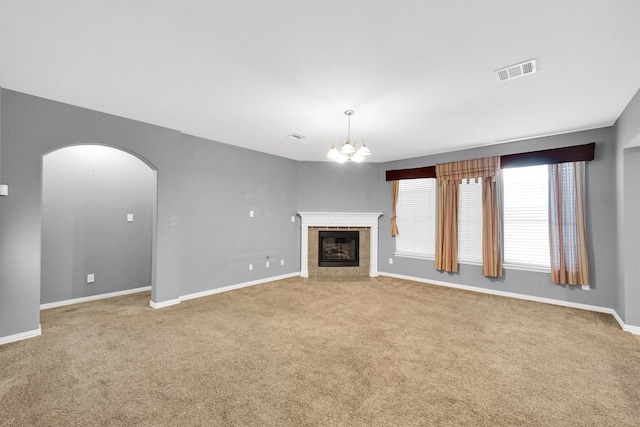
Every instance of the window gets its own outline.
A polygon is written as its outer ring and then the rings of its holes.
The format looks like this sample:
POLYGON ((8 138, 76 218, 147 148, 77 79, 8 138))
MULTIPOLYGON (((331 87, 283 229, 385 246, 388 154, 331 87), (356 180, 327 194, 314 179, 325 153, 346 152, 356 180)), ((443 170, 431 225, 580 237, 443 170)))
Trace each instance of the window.
POLYGON ((506 169, 502 169, 503 188, 504 263, 506 265, 550 270, 549 236, 548 213, 548 165, 534 166, 506 169))
POLYGON ((428 258, 435 258, 436 228, 436 198, 437 184, 436 179, 428 178, 400 180, 396 210, 399 233, 395 238, 396 242, 396 256, 410 256, 428 258))
POLYGON ((478 263, 482 264, 482 233, 483 229, 482 192, 482 181, 479 177, 477 184, 474 178, 467 183, 464 179, 459 187, 458 226, 458 261, 462 263, 478 263))

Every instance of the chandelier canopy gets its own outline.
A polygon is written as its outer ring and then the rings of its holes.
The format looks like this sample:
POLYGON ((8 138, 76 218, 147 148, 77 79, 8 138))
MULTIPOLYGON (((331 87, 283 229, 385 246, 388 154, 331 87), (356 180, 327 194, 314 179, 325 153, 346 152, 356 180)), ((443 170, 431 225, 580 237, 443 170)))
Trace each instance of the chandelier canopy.
POLYGON ((348 116, 348 135, 345 143, 343 143, 339 151, 334 143, 328 153, 327 158, 335 162, 343 163, 347 161, 360 162, 364 161, 366 156, 369 156, 371 153, 367 146, 365 145, 363 140, 358 140, 352 145, 350 135, 350 119, 354 112, 353 110, 347 110, 343 113, 348 116))

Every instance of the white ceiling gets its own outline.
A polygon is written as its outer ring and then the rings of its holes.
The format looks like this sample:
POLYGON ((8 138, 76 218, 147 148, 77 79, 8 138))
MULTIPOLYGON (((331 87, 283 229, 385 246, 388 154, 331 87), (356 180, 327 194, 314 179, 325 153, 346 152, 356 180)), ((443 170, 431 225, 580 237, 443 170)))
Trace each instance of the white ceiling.
POLYGON ((640 86, 640 0, 485 0, 481 1, 407 0, 93 0, 0 0, 0 85, 5 88, 175 129, 185 133, 298 160, 323 160, 332 143, 347 138, 346 109, 352 109, 352 139, 363 138, 373 153, 368 161, 380 162, 525 138, 612 125, 640 86), (494 70, 534 58, 538 61, 538 73, 522 78, 498 83, 494 70), (296 142, 286 137, 295 132, 309 136, 296 142))

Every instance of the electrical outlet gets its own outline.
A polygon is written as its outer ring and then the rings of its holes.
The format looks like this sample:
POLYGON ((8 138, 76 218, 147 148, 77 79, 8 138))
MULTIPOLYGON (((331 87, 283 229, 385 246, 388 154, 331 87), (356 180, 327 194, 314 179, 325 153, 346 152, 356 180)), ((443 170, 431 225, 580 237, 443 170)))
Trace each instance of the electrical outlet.
POLYGON ((252 271, 253 269, 253 265, 251 264, 249 264, 249 271, 252 271))
POLYGON ((393 258, 389 258, 389 264, 393 264, 393 258))
POLYGON ((127 214, 127 222, 132 222, 134 221, 134 217, 133 214, 127 214))
POLYGON ((269 268, 270 266, 270 262, 268 261, 266 261, 266 268, 269 268))
POLYGON ((280 264, 282 266, 283 266, 285 262, 284 263, 284 259, 281 259, 280 264))
POLYGON ((94 283, 95 281, 95 275, 93 274, 88 274, 87 277, 87 283, 94 283))

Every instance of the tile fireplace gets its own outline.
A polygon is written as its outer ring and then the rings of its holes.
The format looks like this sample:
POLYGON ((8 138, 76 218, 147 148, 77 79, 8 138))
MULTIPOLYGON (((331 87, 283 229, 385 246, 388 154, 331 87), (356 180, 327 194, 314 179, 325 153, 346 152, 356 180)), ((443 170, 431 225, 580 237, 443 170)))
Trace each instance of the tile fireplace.
POLYGON ((383 214, 379 213, 304 212, 298 212, 302 220, 301 231, 301 277, 309 277, 310 271, 315 275, 320 271, 332 271, 333 275, 345 275, 360 274, 378 277, 378 218, 383 214), (326 248, 326 264, 322 265, 323 249, 321 245, 321 233, 329 236, 329 243, 326 248), (340 261, 344 261, 348 259, 351 265, 340 265, 340 261), (359 243, 355 244, 352 239, 359 236, 359 243), (344 233, 348 235, 337 235, 334 233, 344 233))

